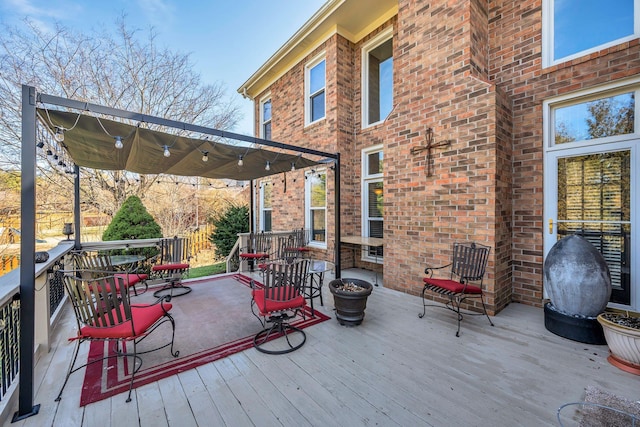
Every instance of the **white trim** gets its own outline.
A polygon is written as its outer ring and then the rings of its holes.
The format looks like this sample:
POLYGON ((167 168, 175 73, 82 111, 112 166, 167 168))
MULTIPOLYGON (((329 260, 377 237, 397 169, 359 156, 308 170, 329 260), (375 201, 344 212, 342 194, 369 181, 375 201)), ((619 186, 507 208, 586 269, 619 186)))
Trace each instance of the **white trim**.
MULTIPOLYGON (((264 110, 263 108, 265 103, 270 102, 271 104, 271 118, 267 121, 272 124, 273 114, 273 102, 271 97, 271 93, 268 93, 260 99, 259 104, 259 137, 265 139, 272 139, 272 137, 268 138, 265 138, 264 129, 265 122, 264 117, 264 110)), ((271 130, 273 131, 273 127, 271 130)))
POLYGON ((322 249, 327 249, 327 242, 328 238, 327 227, 327 211, 328 189, 326 185, 328 176, 327 171, 325 168, 314 170, 309 170, 305 172, 305 229, 309 229, 309 241, 308 246, 310 247, 322 249), (325 242, 313 240, 314 236, 313 233, 311 217, 311 180, 307 177, 318 174, 316 175, 325 174, 325 201, 324 205, 325 221, 324 219, 325 227, 325 242))
POLYGON ((372 123, 368 123, 369 118, 368 99, 368 94, 369 78, 368 80, 369 68, 368 53, 379 46, 391 39, 393 39, 393 26, 390 26, 379 34, 364 44, 361 49, 361 119, 362 123, 361 127, 364 129, 375 125, 384 121, 387 117, 382 117, 377 121, 372 123))
MULTIPOLYGON (((557 0, 543 0, 542 5, 542 52, 543 68, 549 67, 576 59, 590 54, 596 52, 636 39, 640 36, 640 0, 634 0, 634 33, 628 36, 613 40, 561 58, 554 58, 554 2, 557 0)), ((606 3, 603 2, 601 6, 606 7, 606 3)))
MULTIPOLYGON (((383 144, 378 144, 373 146, 365 148, 361 150, 361 225, 361 233, 362 237, 371 237, 369 231, 368 223, 369 217, 367 213, 369 208, 368 191, 367 185, 371 183, 382 182, 384 187, 384 169, 381 173, 373 174, 368 174, 368 155, 376 152, 380 152, 384 155, 384 148, 383 144)), ((362 247, 361 250, 361 260, 372 263, 383 264, 384 260, 384 256, 373 257, 369 255, 368 248, 362 247)), ((384 226, 384 216, 380 221, 384 226)))
POLYGON ((305 107, 305 127, 325 119, 326 117, 326 103, 327 93, 326 52, 323 51, 310 60, 305 64, 304 75, 304 91, 305 101, 304 99, 305 107), (311 121, 311 96, 321 91, 319 91, 313 94, 310 93, 310 71, 324 60, 325 66, 324 85, 322 91, 324 91, 324 116, 314 121, 311 121))
POLYGON ((271 230, 265 230, 265 222, 264 213, 267 211, 271 212, 271 226, 273 229, 273 185, 272 180, 268 179, 266 180, 261 180, 259 184, 260 210, 260 224, 259 231, 273 231, 271 230), (271 203, 271 208, 265 208, 264 199, 264 195, 265 191, 264 190, 267 185, 272 185, 271 194, 272 198, 271 203))

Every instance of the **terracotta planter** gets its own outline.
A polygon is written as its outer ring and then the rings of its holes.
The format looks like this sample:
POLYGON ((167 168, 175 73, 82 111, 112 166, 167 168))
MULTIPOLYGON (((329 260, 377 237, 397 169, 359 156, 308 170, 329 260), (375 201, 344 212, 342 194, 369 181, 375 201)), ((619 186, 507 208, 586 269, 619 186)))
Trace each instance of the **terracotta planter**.
POLYGON ((341 325, 348 326, 356 326, 362 323, 366 306, 367 297, 371 294, 373 287, 371 283, 357 279, 343 278, 334 280, 329 283, 329 289, 334 298, 334 304, 336 311, 336 318, 341 325), (343 284, 353 283, 363 289, 354 291, 340 289, 343 284))
MULTIPOLYGON (((598 322, 602 325, 605 337, 610 350, 609 362, 615 366, 627 372, 640 375, 640 329, 620 325, 605 318, 600 314, 597 318, 598 322)), ((634 312, 626 312, 619 310, 610 310, 617 313, 624 313, 631 317, 640 317, 640 313, 634 312)))

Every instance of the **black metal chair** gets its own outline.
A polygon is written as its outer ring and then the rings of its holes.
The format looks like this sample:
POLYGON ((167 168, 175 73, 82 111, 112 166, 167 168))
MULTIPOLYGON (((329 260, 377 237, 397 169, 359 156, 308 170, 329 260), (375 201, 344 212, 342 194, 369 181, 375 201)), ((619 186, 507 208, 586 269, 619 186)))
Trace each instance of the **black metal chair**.
POLYGON ((283 354, 299 349, 306 342, 306 335, 303 330, 290 324, 290 320, 295 318, 298 314, 302 313, 306 303, 303 293, 304 283, 308 273, 309 263, 308 259, 297 259, 290 262, 282 261, 269 262, 264 268, 264 284, 259 284, 252 280, 252 312, 260 321, 263 329, 255 335, 253 342, 256 349, 264 353, 273 354, 283 354), (268 346, 268 342, 283 335, 287 346, 277 348, 268 346))
POLYGON ((143 272, 138 271, 139 267, 137 262, 126 264, 130 266, 123 271, 119 271, 112 263, 111 256, 107 255, 99 254, 92 255, 84 252, 78 252, 73 254, 73 260, 76 270, 83 270, 89 274, 103 276, 112 275, 117 278, 121 278, 123 283, 129 290, 133 290, 134 295, 138 295, 138 288, 141 284, 144 288, 144 293, 148 288, 148 283, 149 275, 143 272))
POLYGON ((429 291, 447 297, 448 301, 444 307, 455 312, 457 316, 457 327, 456 336, 460 335, 460 325, 463 315, 460 311, 460 305, 467 299, 479 299, 482 305, 483 313, 465 313, 469 314, 485 314, 491 326, 495 326, 489 317, 484 303, 482 285, 490 250, 490 247, 474 243, 453 243, 452 263, 438 267, 426 267, 425 272, 428 276, 423 279, 424 285, 422 292, 423 312, 417 315, 421 318, 425 316, 427 305, 425 301, 425 292, 429 291), (432 278, 434 271, 442 269, 450 267, 450 278, 432 278))
POLYGON ((122 278, 113 276, 81 278, 76 275, 77 271, 70 271, 65 277, 65 288, 72 305, 77 323, 77 335, 69 339, 75 341, 75 350, 66 377, 55 401, 60 400, 70 375, 88 364, 99 362, 104 359, 93 360, 80 366, 75 366, 77 360, 80 342, 89 341, 107 341, 116 344, 116 356, 104 357, 133 357, 133 366, 128 395, 126 401, 130 402, 135 376, 143 363, 139 355, 170 346, 172 356, 177 357, 180 352, 173 350, 175 331, 175 322, 169 312, 173 306, 162 298, 153 304, 130 304, 130 294, 122 278), (169 342, 154 349, 142 352, 137 352, 137 345, 161 325, 167 322, 171 324, 171 338, 169 342), (132 343, 132 351, 122 352, 124 343, 132 343))
POLYGON ((270 232, 264 233, 266 232, 254 233, 253 232, 249 235, 247 247, 241 249, 239 255, 240 259, 249 262, 250 270, 253 271, 256 264, 269 258, 270 256, 272 241, 272 236, 270 232))

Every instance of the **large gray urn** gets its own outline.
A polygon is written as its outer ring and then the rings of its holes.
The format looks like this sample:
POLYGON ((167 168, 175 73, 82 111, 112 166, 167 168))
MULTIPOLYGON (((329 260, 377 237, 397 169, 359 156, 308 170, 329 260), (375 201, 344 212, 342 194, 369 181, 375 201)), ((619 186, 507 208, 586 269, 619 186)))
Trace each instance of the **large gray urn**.
POLYGON ((552 304, 557 311, 570 316, 587 317, 595 317, 604 311, 610 298, 612 288, 609 269, 604 258, 600 253, 589 241, 577 235, 570 235, 559 240, 551 249, 544 263, 545 286, 552 304))

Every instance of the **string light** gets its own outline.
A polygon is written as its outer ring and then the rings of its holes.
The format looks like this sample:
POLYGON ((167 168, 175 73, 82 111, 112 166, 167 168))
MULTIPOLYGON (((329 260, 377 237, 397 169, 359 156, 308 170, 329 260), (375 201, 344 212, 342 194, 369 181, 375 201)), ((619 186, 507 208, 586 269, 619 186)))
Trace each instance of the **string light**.
POLYGON ((164 145, 164 157, 170 157, 170 153, 169 148, 167 145, 164 145))
POLYGON ((115 148, 117 149, 121 149, 123 148, 123 144, 122 137, 120 136, 115 136, 115 148))
POLYGON ((265 170, 268 171, 270 170, 270 163, 271 162, 267 161, 265 166, 265 170))
POLYGON ((291 170, 292 172, 296 170, 295 165, 295 164, 293 161, 291 164, 291 170))
POLYGON ((55 141, 59 142, 63 142, 64 140, 64 128, 60 127, 56 127, 56 132, 54 136, 55 141))
POLYGON ((206 151, 203 152, 202 161, 204 162, 208 162, 209 158, 208 160, 208 152, 206 151))
POLYGON ((243 166, 243 155, 240 155, 239 158, 238 162, 238 166, 241 166, 239 167, 243 166))

